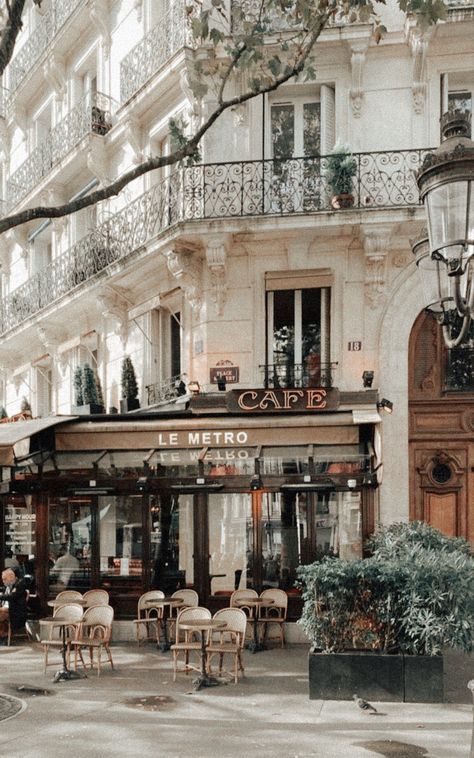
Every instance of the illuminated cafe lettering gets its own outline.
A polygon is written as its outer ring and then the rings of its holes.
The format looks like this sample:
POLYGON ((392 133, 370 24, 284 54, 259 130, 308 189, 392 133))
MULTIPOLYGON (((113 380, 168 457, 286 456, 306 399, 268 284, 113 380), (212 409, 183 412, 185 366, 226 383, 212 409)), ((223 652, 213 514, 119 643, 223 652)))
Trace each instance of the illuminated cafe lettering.
POLYGON ((239 445, 244 445, 248 444, 248 432, 244 431, 228 431, 210 430, 200 431, 174 432, 161 432, 157 433, 155 443, 157 448, 181 447, 202 447, 209 446, 213 447, 239 445))
POLYGON ((294 408, 300 409, 303 407, 307 410, 321 410, 327 408, 327 390, 322 388, 315 389, 294 389, 272 390, 247 390, 240 393, 237 400, 239 407, 243 410, 247 411, 258 410, 262 411, 271 410, 290 410, 294 408))

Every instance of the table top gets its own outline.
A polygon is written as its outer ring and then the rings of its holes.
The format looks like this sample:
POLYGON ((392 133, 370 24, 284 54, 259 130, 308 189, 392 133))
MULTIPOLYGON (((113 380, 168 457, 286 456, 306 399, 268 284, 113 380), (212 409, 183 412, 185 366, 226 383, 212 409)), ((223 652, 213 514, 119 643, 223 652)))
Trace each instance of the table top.
POLYGON ((221 621, 217 619, 189 619, 188 621, 184 621, 179 623, 180 628, 187 630, 193 630, 204 631, 216 629, 223 629, 227 627, 227 622, 221 621))
POLYGON ((79 605, 83 607, 87 606, 87 600, 81 599, 70 600, 62 599, 55 599, 47 601, 47 605, 51 607, 56 607, 68 605, 79 605))
POLYGON ((179 605, 184 602, 183 598, 177 597, 167 597, 163 598, 149 599, 144 602, 147 606, 174 605, 179 605))
POLYGON ((245 598, 247 597, 242 597, 233 601, 236 606, 248 606, 269 605, 274 605, 274 600, 269 598, 251 597, 245 598))
POLYGON ((40 623, 43 624, 58 626, 70 626, 77 625, 81 624, 82 620, 76 620, 74 621, 62 619, 54 617, 47 617, 49 618, 40 619, 40 623))

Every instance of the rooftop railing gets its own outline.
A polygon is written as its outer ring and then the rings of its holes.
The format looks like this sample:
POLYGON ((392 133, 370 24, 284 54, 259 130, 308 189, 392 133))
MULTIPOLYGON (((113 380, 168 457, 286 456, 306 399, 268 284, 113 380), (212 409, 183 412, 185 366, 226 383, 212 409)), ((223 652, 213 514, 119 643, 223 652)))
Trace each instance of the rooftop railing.
POLYGON ((98 93, 93 96, 87 95, 51 130, 45 140, 39 145, 10 177, 7 182, 7 196, 8 208, 12 208, 34 188, 82 139, 87 134, 92 133, 104 135, 110 130, 112 123, 111 99, 106 96, 98 93))
MULTIPOLYGON (((37 312, 70 292, 77 286, 106 268, 110 263, 123 259, 165 230, 180 222, 216 218, 255 217, 282 217, 330 211, 345 214, 344 210, 333 211, 326 175, 327 157, 312 157, 286 160, 269 160, 212 164, 178 168, 174 172, 105 221, 66 252, 3 299, 0 332, 4 334, 37 312)), ((415 174, 428 150, 414 150, 354 154, 358 170, 353 180, 354 208, 400 208, 420 205, 415 174)))
POLYGON ((184 395, 186 392, 186 388, 180 374, 157 383, 150 384, 145 386, 147 397, 147 406, 150 406, 168 401, 174 400, 178 397, 184 395))
POLYGON ((120 64, 120 83, 121 103, 126 102, 182 47, 187 46, 191 47, 194 43, 190 29, 190 20, 185 8, 185 4, 181 1, 174 1, 159 22, 122 60, 120 64))
POLYGON ((259 366, 262 378, 264 388, 290 388, 299 387, 303 388, 314 387, 332 388, 333 384, 333 374, 337 364, 328 362, 324 363, 318 363, 316 371, 309 361, 298 365, 290 361, 277 364, 268 364, 259 366))

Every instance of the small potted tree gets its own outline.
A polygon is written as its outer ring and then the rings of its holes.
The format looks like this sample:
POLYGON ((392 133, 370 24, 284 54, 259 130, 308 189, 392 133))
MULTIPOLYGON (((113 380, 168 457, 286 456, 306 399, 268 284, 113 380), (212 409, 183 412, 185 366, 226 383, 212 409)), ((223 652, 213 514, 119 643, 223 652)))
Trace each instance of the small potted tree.
POLYGON ((25 396, 24 395, 21 401, 20 410, 20 411, 22 415, 25 419, 30 419, 32 416, 32 411, 31 406, 29 402, 25 396))
POLYGON ((474 580, 474 563, 468 541, 456 538, 449 538, 422 522, 393 525, 379 532, 371 543, 371 558, 350 561, 328 558, 300 569, 304 604, 301 623, 312 645, 309 660, 310 699, 350 699, 354 693, 373 699, 412 702, 443 702, 443 649, 451 647, 468 653, 473 650, 474 606, 471 593, 474 580))
POLYGON ((327 158, 327 173, 326 177, 331 197, 331 206, 335 209, 342 209, 352 207, 354 203, 353 186, 353 179, 357 172, 357 162, 347 145, 337 143, 327 158))
POLYGON ((78 366, 75 371, 74 378, 75 406, 73 406, 73 412, 79 415, 103 413, 103 406, 101 405, 97 389, 96 377, 93 370, 87 362, 83 367, 78 366))
POLYGON ((121 373, 121 393, 120 408, 122 414, 140 408, 140 403, 138 397, 138 386, 134 368, 131 357, 127 356, 123 359, 121 373))

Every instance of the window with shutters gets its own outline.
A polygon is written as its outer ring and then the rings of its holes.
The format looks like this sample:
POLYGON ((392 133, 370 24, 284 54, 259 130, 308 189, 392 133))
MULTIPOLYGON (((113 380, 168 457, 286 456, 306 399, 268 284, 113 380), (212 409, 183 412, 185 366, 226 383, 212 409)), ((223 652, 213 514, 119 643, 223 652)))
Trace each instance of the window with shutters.
POLYGON ((45 417, 51 414, 53 410, 53 387, 53 378, 50 359, 40 364, 34 366, 34 376, 36 395, 36 417, 45 417))
POLYGON ((152 309, 143 315, 143 331, 145 343, 145 353, 146 401, 148 405, 153 405, 173 398, 183 393, 180 387, 180 383, 183 379, 182 368, 182 314, 177 303, 174 303, 175 307, 162 307, 152 309))
POLYGON ((330 301, 332 277, 330 270, 322 270, 318 272, 297 271, 268 273, 266 278, 267 334, 267 362, 265 368, 265 386, 284 387, 309 387, 328 386, 332 385, 330 349, 330 301))
POLYGON ((269 144, 273 161, 272 194, 271 202, 273 212, 308 212, 320 209, 324 201, 322 169, 320 156, 329 153, 334 143, 334 118, 335 96, 334 89, 322 84, 318 97, 313 94, 282 97, 283 92, 269 101, 269 144))

